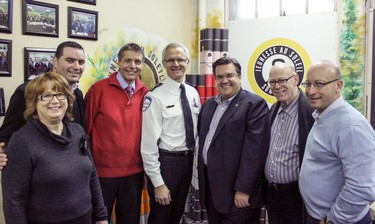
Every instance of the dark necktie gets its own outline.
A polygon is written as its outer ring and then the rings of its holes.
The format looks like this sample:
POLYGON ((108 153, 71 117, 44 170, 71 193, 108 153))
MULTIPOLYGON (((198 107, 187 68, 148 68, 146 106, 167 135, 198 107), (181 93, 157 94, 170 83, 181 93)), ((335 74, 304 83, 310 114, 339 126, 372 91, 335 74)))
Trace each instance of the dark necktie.
POLYGON ((186 147, 190 149, 190 150, 194 150, 195 144, 194 133, 194 129, 193 124, 192 115, 188 99, 187 99, 185 87, 182 83, 180 86, 181 90, 181 96, 180 94, 182 107, 183 110, 185 127, 186 135, 186 147))
POLYGON ((128 85, 125 89, 130 98, 132 97, 132 86, 128 85))

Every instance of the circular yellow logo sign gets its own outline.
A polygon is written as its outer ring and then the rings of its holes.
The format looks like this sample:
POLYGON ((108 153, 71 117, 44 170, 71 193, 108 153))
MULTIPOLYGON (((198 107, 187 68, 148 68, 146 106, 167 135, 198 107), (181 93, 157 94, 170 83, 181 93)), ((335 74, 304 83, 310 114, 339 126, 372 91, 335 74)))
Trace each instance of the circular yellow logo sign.
POLYGON ((281 62, 293 65, 297 74, 299 75, 300 84, 304 79, 305 73, 311 64, 311 60, 304 48, 296 42, 289 39, 283 38, 275 38, 267 41, 258 46, 252 54, 248 63, 248 77, 249 83, 254 92, 265 99, 269 103, 273 103, 277 101, 273 96, 270 88, 267 84, 270 69, 275 63, 281 62))

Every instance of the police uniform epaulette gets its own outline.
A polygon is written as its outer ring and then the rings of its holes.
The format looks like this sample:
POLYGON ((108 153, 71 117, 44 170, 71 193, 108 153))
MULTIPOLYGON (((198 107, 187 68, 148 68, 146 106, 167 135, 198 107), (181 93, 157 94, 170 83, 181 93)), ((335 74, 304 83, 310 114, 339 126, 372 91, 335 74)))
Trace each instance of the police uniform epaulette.
POLYGON ((152 91, 163 84, 164 83, 159 82, 161 83, 159 83, 150 90, 151 91, 152 91))

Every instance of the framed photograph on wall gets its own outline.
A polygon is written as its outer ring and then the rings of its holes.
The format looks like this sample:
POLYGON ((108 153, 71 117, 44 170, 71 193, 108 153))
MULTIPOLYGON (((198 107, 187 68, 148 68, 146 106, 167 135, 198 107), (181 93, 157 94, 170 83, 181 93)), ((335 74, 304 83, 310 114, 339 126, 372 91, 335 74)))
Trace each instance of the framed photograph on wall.
POLYGON ((22 30, 23 34, 36 35, 58 37, 59 23, 58 19, 59 17, 59 6, 57 5, 41 2, 23 0, 22 15, 22 30))
POLYGON ((77 8, 72 7, 68 7, 68 37, 75 38, 88 39, 97 40, 98 38, 98 12, 77 8))
POLYGON ((24 81, 31 80, 37 76, 44 73, 48 71, 52 71, 53 69, 53 61, 55 54, 56 50, 54 49, 36 48, 26 48, 25 46, 24 51, 24 81))
POLYGON ((0 77, 11 77, 12 67, 12 40, 0 39, 0 77))
POLYGON ((12 26, 13 8, 13 0, 0 0, 0 32, 7 33, 12 33, 12 26))
POLYGON ((81 3, 85 4, 96 5, 96 0, 67 0, 69 1, 81 3))

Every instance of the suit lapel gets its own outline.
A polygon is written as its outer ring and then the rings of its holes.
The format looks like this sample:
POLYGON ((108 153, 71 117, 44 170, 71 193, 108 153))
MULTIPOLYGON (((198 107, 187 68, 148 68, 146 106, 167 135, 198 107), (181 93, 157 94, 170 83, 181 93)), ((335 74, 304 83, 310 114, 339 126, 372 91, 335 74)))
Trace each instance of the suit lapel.
MULTIPOLYGON (((237 95, 230 103, 227 109, 221 118, 219 122, 218 126, 212 139, 212 141, 211 146, 216 139, 219 134, 227 122, 237 110, 241 105, 243 101, 243 97, 244 91, 241 89, 237 95)), ((212 119, 212 116, 211 117, 212 119)))
POLYGON ((208 102, 207 101, 208 105, 206 105, 207 109, 206 115, 207 115, 204 119, 204 123, 205 125, 204 130, 208 130, 206 131, 208 132, 211 121, 217 106, 217 103, 212 98, 212 100, 208 102))

